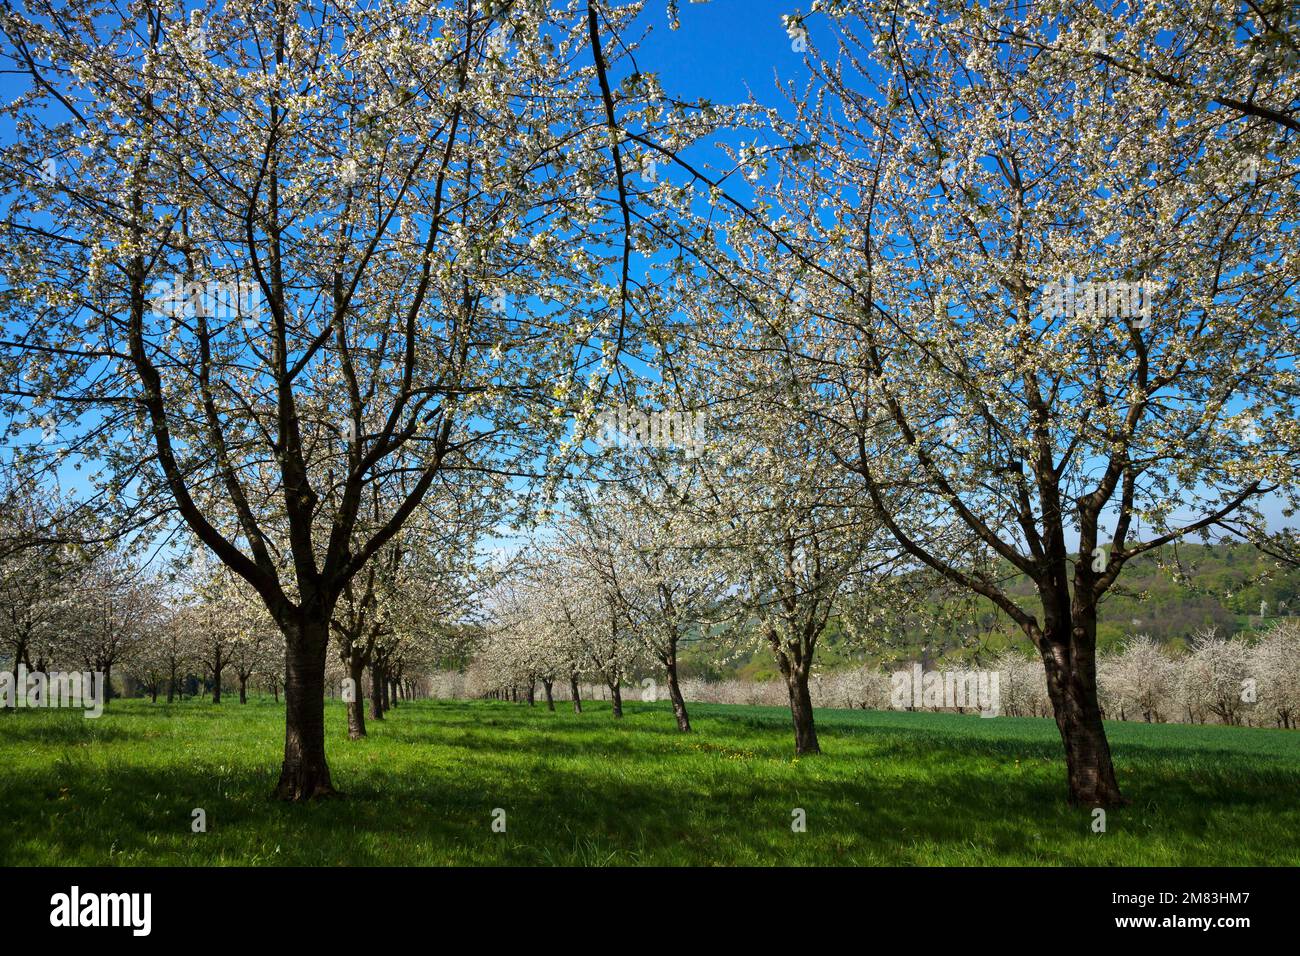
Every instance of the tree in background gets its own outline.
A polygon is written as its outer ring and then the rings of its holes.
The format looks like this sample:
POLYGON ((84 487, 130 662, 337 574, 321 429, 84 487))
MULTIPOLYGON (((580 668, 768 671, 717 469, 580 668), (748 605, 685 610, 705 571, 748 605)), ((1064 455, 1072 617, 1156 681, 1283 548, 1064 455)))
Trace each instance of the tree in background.
POLYGON ((1294 620, 1286 620, 1279 623, 1251 648, 1251 673, 1256 676, 1258 709, 1281 728, 1295 728, 1300 717, 1300 625, 1294 620))
POLYGON ((1172 698, 1177 687, 1179 672, 1176 664, 1162 647, 1148 636, 1139 636, 1128 643, 1119 654, 1103 658, 1099 679, 1107 697, 1115 702, 1107 716, 1123 720, 1139 715, 1147 722, 1162 721, 1161 707, 1172 698))
POLYGON ((556 682, 567 683, 573 712, 582 713, 579 679, 590 667, 573 612, 577 605, 567 587, 563 565, 555 551, 537 543, 521 551, 508 573, 501 575, 486 596, 487 612, 482 643, 476 650, 475 660, 486 668, 488 682, 497 687, 510 687, 533 679, 541 681, 549 709, 553 709, 553 687, 556 682))
POLYGON ((174 586, 164 591, 162 598, 162 610, 155 628, 148 631, 133 652, 128 663, 129 672, 146 690, 154 702, 165 687, 167 704, 184 698, 184 679, 197 664, 193 654, 196 635, 200 633, 192 609, 180 588, 174 586))
POLYGON ((160 624, 163 616, 161 583, 144 568, 136 564, 129 553, 121 548, 100 553, 75 580, 70 593, 66 628, 51 650, 53 661, 81 664, 88 671, 103 673, 105 700, 113 696, 112 681, 114 668, 131 660, 160 624))
POLYGON ((689 716, 680 685, 678 662, 679 649, 687 640, 697 640, 714 624, 731 580, 711 525, 700 521, 690 505, 691 496, 702 492, 702 478, 677 462, 658 462, 652 468, 646 459, 624 463, 625 473, 575 500, 576 516, 566 527, 567 549, 604 588, 629 634, 642 645, 645 654, 662 666, 677 726, 683 733, 690 730, 689 716))
POLYGON ((238 685, 240 705, 248 703, 248 687, 255 677, 273 669, 283 674, 282 663, 284 658, 282 636, 258 595, 241 580, 231 577, 231 583, 235 593, 229 597, 237 604, 229 620, 234 636, 227 658, 229 666, 233 668, 238 685))
POLYGON ((32 485, 15 476, 0 491, 0 644, 16 682, 19 664, 34 670, 34 658, 50 660, 68 623, 69 599, 78 575, 86 569, 86 553, 68 545, 60 544, 50 522, 58 510, 57 504, 41 496, 32 485))
POLYGON ((1191 650, 1182 668, 1180 693, 1190 721, 1205 722, 1206 714, 1212 714, 1225 724, 1237 724, 1255 697, 1247 682, 1252 680, 1250 652, 1245 643, 1221 637, 1212 628, 1194 635, 1191 650))
POLYGON ((713 529, 708 539, 696 543, 727 563, 724 576, 733 587, 729 625, 733 631, 751 631, 773 658, 788 692, 798 756, 820 752, 809 688, 818 644, 846 588, 886 606, 880 583, 898 565, 896 548, 870 516, 870 504, 859 484, 837 467, 810 411, 821 398, 800 363, 806 315, 783 294, 736 296, 727 281, 709 298, 701 299, 696 311, 723 314, 720 304, 731 298, 736 306, 725 320, 698 318, 701 335, 690 352, 689 377, 680 382, 693 407, 707 408, 703 446, 696 463, 699 474, 680 503, 699 528, 713 529))

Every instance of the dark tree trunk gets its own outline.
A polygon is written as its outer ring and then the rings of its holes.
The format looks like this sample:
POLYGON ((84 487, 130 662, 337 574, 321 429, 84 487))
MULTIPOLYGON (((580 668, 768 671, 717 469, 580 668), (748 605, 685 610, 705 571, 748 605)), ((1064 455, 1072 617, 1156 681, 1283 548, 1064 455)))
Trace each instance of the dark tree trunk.
POLYGON ((285 686, 286 715, 285 756, 275 795, 282 800, 302 801, 335 795, 325 754, 324 705, 324 679, 329 638, 327 614, 292 622, 284 628, 287 645, 287 668, 285 686))
POLYGON ((239 700, 240 704, 247 704, 247 687, 248 677, 241 673, 239 679, 239 700))
POLYGON ((390 697, 390 683, 385 672, 382 678, 380 691, 382 699, 381 702, 382 711, 386 713, 392 708, 390 697))
POLYGON ((103 697, 105 704, 114 697, 111 678, 112 672, 112 665, 109 663, 103 666, 102 670, 104 677, 103 697))
POLYGON ((527 687, 526 697, 528 706, 531 707, 535 706, 535 699, 536 681, 531 679, 527 687))
POLYGON ((545 679, 542 681, 548 710, 552 712, 556 710, 553 697, 553 680, 545 679))
POLYGON ((167 703, 173 703, 176 686, 176 675, 175 668, 171 667, 167 690, 167 703))
POLYGON ((30 637, 24 637, 16 646, 11 670, 8 672, 12 674, 12 685, 16 690, 18 686, 18 670, 19 666, 24 664, 28 665, 29 672, 34 669, 30 667, 29 652, 28 645, 30 641, 30 637))
POLYGON ((212 702, 215 704, 221 704, 221 692, 223 665, 219 657, 213 671, 213 693, 212 702))
POLYGON ((363 685, 363 664, 354 654, 349 667, 349 675, 352 682, 354 699, 347 703, 348 733, 348 738, 354 740, 366 737, 363 685))
POLYGON ((621 719, 623 716, 621 688, 617 681, 608 685, 610 690, 612 705, 612 716, 617 719, 621 719))
POLYGON ((1050 633, 1044 634, 1041 654, 1046 672, 1049 695, 1066 754, 1068 793, 1070 805, 1089 807, 1108 807, 1125 804, 1117 782, 1097 696, 1095 657, 1092 646, 1076 638, 1070 645, 1050 633))
POLYGON ((786 677, 791 710, 795 734, 795 751, 797 756, 820 754, 820 749, 816 732, 811 697, 809 691, 807 674, 799 668, 791 668, 786 677))
POLYGON ((378 664, 371 662, 371 696, 370 719, 375 720, 384 720, 383 709, 383 697, 382 690, 383 684, 382 669, 378 664))
POLYGON ((151 702, 156 704, 158 696, 158 688, 157 683, 151 687, 151 702))
POLYGON ((578 682, 576 673, 570 676, 570 686, 572 706, 575 714, 582 714, 582 706, 578 682))
POLYGON ((675 653, 675 648, 670 652, 666 664, 668 688, 672 705, 678 728, 681 732, 689 732, 691 728, 684 698, 681 691, 679 683, 675 653))

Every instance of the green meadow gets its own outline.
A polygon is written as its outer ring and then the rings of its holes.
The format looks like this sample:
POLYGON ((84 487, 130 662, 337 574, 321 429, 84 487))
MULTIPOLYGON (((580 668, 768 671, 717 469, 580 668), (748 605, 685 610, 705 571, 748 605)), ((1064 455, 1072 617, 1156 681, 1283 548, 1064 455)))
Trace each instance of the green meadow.
POLYGON ((23 711, 0 714, 0 865, 1200 865, 1300 865, 1300 733, 1264 729, 1108 723, 1120 782, 1132 806, 1108 812, 1104 832, 1095 832, 1092 812, 1065 806, 1063 756, 1054 723, 1040 719, 830 710, 816 712, 823 755, 795 760, 788 714, 780 708, 693 705, 691 734, 677 732, 666 704, 628 704, 621 722, 600 702, 587 703, 584 714, 491 701, 402 703, 362 741, 347 741, 343 704, 328 703, 329 760, 341 798, 299 806, 271 801, 283 744, 283 707, 266 698, 244 705, 113 700, 101 719, 84 719, 78 711, 23 711), (207 832, 194 832, 195 809, 203 810, 207 832))

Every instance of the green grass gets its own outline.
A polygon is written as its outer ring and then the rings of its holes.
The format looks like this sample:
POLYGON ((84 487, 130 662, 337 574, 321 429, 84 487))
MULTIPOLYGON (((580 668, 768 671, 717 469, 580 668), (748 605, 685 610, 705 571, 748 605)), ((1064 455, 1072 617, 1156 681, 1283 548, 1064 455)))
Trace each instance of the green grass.
POLYGON ((1133 805, 1109 814, 1106 833, 1092 833, 1090 812, 1066 808, 1060 740, 1050 720, 819 710, 817 719, 824 755, 794 760, 788 713, 776 708, 695 705, 691 735, 678 734, 665 705, 630 704, 620 723, 598 702, 581 715, 499 702, 420 702, 402 705, 360 742, 347 742, 342 704, 328 705, 331 773, 346 798, 296 807, 270 801, 283 741, 282 709, 267 698, 244 705, 114 700, 99 721, 62 710, 0 714, 0 865, 578 864, 1291 865, 1300 863, 1300 734, 1265 729, 1108 724, 1121 782, 1133 805), (191 832, 191 810, 202 807, 207 813, 208 833, 191 832), (791 810, 806 810, 807 833, 791 832, 791 810), (506 833, 491 831, 492 810, 506 809, 506 833))

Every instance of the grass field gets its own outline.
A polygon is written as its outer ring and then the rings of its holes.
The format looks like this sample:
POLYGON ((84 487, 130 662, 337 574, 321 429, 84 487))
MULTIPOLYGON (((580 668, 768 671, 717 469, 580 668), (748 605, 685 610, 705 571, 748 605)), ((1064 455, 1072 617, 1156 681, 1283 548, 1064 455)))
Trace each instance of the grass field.
POLYGON ((1177 865, 1300 865, 1300 734, 1258 729, 1131 724, 1108 724, 1121 783, 1134 805, 1110 812, 1105 833, 1092 833, 1090 812, 1065 807, 1063 759, 1055 727, 1049 720, 819 710, 820 757, 793 760, 788 712, 773 708, 694 705, 692 735, 678 734, 666 705, 629 704, 620 723, 597 701, 583 715, 499 702, 420 702, 403 704, 359 743, 345 740, 343 704, 329 704, 330 760, 335 784, 347 797, 304 806, 282 805, 267 799, 278 772, 283 735, 282 708, 267 698, 244 705, 116 700, 98 721, 65 710, 0 714, 0 865, 662 864, 1177 865), (205 809, 208 832, 192 833, 192 809, 205 809), (791 832, 792 809, 806 810, 807 832, 791 832), (506 833, 492 832, 493 808, 506 810, 506 833))

